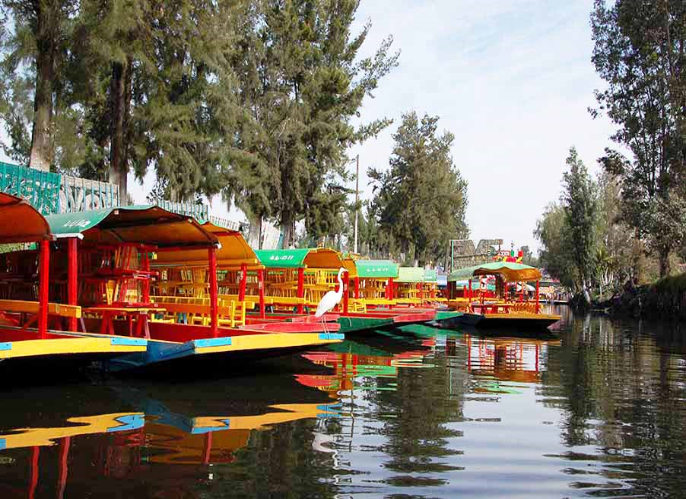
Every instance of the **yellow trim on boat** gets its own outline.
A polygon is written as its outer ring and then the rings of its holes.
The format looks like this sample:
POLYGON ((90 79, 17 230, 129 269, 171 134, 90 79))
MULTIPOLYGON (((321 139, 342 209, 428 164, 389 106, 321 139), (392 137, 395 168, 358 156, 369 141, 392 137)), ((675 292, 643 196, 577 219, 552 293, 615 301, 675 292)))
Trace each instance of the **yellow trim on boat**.
POLYGON ((230 351, 238 351, 309 346, 313 346, 335 343, 340 343, 341 339, 321 339, 321 333, 270 333, 268 334, 260 334, 231 337, 231 344, 227 345, 200 347, 196 347, 196 353, 203 354, 220 353, 230 351))
POLYGON ((145 352, 147 347, 144 341, 139 344, 118 344, 112 340, 121 337, 99 337, 97 338, 68 338, 25 340, 15 341, 7 343, 0 343, 0 345, 11 345, 11 348, 4 349, 0 347, 0 359, 54 355, 63 355, 107 353, 118 354, 145 352))

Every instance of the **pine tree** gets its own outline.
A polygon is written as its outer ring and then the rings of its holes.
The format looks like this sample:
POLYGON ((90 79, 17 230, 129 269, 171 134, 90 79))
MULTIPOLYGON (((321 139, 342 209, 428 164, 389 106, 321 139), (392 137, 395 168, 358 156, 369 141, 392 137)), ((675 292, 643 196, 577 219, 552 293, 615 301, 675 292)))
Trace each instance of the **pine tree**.
MULTIPOLYGON (((256 35, 249 34, 248 39, 256 42, 248 64, 238 72, 243 75, 241 94, 249 103, 249 116, 254 120, 243 129, 252 136, 244 142, 254 159, 248 166, 266 177, 269 206, 265 206, 262 192, 252 203, 251 212, 260 217, 268 214, 278 220, 284 232, 284 243, 287 247, 293 241, 295 222, 304 219, 309 233, 316 235, 331 229, 332 214, 342 209, 343 184, 347 178, 347 158, 344 153, 349 146, 377 133, 390 122, 386 120, 375 121, 356 130, 350 125, 365 99, 378 85, 378 81, 397 64, 397 54, 390 53, 391 40, 386 40, 373 57, 354 62, 370 28, 368 24, 357 37, 350 36, 351 25, 359 3, 354 0, 261 0, 252 14, 256 35), (328 222, 319 221, 320 216, 327 218, 328 222)), ((236 175, 237 186, 246 181, 247 174, 236 175)))
POLYGON ((0 107, 11 140, 10 155, 18 159, 27 159, 31 167, 49 171, 54 158, 55 144, 55 104, 59 107, 64 87, 61 72, 67 55, 72 19, 78 9, 78 3, 59 0, 2 0, 0 6, 14 25, 12 30, 3 30, 2 48, 4 53, 2 64, 2 77, 4 81, 2 97, 3 102, 0 107), (31 128, 30 148, 27 152, 27 134, 25 127, 30 124, 31 128), (33 107, 32 112, 26 102, 32 93, 33 107), (18 109, 12 109, 15 99, 18 103, 18 109))
POLYGON ((375 203, 379 219, 380 229, 390 236, 385 249, 390 252, 398 251, 404 255, 406 261, 422 264, 444 258, 449 239, 466 237, 468 233, 465 217, 467 198, 467 184, 453 163, 450 152, 455 137, 449 132, 437 135, 438 117, 424 116, 420 121, 415 112, 403 115, 403 121, 393 138, 395 143, 388 171, 369 170, 369 175, 375 182, 375 203))

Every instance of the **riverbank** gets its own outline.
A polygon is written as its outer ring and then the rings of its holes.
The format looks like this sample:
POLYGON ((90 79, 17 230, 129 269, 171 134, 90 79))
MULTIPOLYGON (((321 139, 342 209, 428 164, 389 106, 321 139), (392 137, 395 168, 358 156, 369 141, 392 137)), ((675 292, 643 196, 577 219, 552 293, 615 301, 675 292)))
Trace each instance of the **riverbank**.
POLYGON ((652 284, 624 289, 622 293, 604 301, 593 304, 593 309, 606 311, 613 315, 623 315, 639 318, 656 318, 668 320, 686 320, 686 273, 661 279, 652 284))

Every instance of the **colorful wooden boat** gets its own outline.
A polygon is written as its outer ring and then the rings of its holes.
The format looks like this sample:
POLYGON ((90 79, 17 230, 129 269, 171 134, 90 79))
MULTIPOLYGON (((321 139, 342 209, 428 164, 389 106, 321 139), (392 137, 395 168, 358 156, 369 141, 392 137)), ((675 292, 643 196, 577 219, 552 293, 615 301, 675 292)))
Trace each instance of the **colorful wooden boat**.
MULTIPOLYGON (((169 369, 180 363, 209 366, 212 362, 231 366, 342 340, 335 332, 335 323, 328 330, 309 325, 299 327, 275 324, 259 328, 239 327, 232 320, 236 311, 218 298, 217 251, 222 251, 219 235, 227 245, 235 250, 234 236, 215 227, 208 230, 192 218, 172 213, 155 206, 131 206, 104 210, 47 216, 47 220, 57 240, 70 256, 64 260, 79 261, 78 301, 87 317, 81 321, 82 328, 99 328, 102 334, 127 335, 147 339, 147 348, 143 352, 110 360, 103 366, 111 372, 169 369), (208 278, 207 285, 209 296, 206 301, 163 303, 152 299, 151 288, 167 282, 151 262, 165 260, 167 254, 183 259, 205 255, 208 278), (198 324, 178 319, 196 315, 203 318, 198 324)), ((187 268, 192 270, 197 262, 189 258, 187 268)))
POLYGON ((448 277, 449 307, 464 313, 459 317, 455 318, 453 322, 459 324, 500 330, 505 328, 526 331, 530 329, 545 329, 560 320, 560 315, 543 313, 539 299, 539 282, 542 274, 536 268, 513 262, 493 262, 453 271, 448 277), (473 280, 486 276, 495 276, 495 290, 492 294, 479 283, 477 291, 473 285, 473 280), (526 282, 536 282, 534 299, 529 299, 526 282), (460 289, 456 283, 468 279, 468 285, 460 289), (513 293, 508 287, 508 283, 519 283, 513 293))
POLYGON ((418 267, 400 267, 397 279, 394 280, 394 296, 396 296, 396 303, 400 305, 406 305, 418 307, 428 306, 433 307, 443 304, 447 301, 444 297, 439 296, 437 282, 437 270, 425 269, 418 267))
POLYGON ((352 285, 353 295, 350 301, 351 310, 359 312, 366 312, 373 309, 394 307, 398 305, 394 295, 394 281, 399 275, 399 265, 389 260, 369 260, 346 258, 343 263, 348 272, 352 285))
MULTIPOLYGON (((51 296, 51 288, 62 283, 51 267, 51 255, 56 237, 45 217, 23 200, 0 192, 0 244, 19 245, 11 249, 22 249, 29 243, 38 244, 38 250, 11 251, 0 255, 0 364, 0 371, 13 374, 1 378, 13 384, 37 378, 44 381, 75 372, 93 362, 125 354, 146 351, 147 339, 125 337, 117 335, 108 336, 76 331, 76 321, 81 318, 82 308, 75 303, 76 279, 71 280, 72 285, 63 287, 67 296, 51 296)), ((66 271, 72 278, 76 270, 75 261, 69 261, 66 271)))
POLYGON ((322 248, 311 249, 256 251, 258 256, 267 269, 268 278, 266 284, 267 294, 274 304, 277 312, 286 313, 290 310, 294 314, 313 313, 325 292, 337 289, 337 274, 340 268, 345 268, 348 275, 343 277, 343 298, 335 313, 342 332, 346 334, 359 334, 412 322, 425 322, 434 319, 434 312, 430 310, 420 310, 407 307, 387 308, 398 306, 394 300, 367 298, 350 299, 349 281, 360 284, 371 293, 371 289, 379 283, 372 282, 386 279, 378 275, 397 275, 397 265, 385 262, 372 268, 365 263, 361 265, 379 279, 359 279, 357 262, 341 258, 339 253, 333 250, 322 248), (299 300, 296 304, 284 300, 283 295, 299 300))

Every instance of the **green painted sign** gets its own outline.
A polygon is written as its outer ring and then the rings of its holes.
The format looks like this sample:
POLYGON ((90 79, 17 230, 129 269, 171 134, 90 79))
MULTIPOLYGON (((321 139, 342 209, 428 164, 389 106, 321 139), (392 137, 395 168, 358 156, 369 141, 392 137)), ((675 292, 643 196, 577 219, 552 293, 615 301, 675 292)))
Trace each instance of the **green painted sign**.
POLYGON ((267 268, 299 268, 304 266, 305 259, 309 253, 311 249, 289 249, 285 250, 255 250, 256 255, 262 264, 267 268))
POLYGON ((376 278, 380 279, 397 278, 399 274, 399 265, 389 260, 358 260, 355 261, 358 277, 363 278, 376 278))

